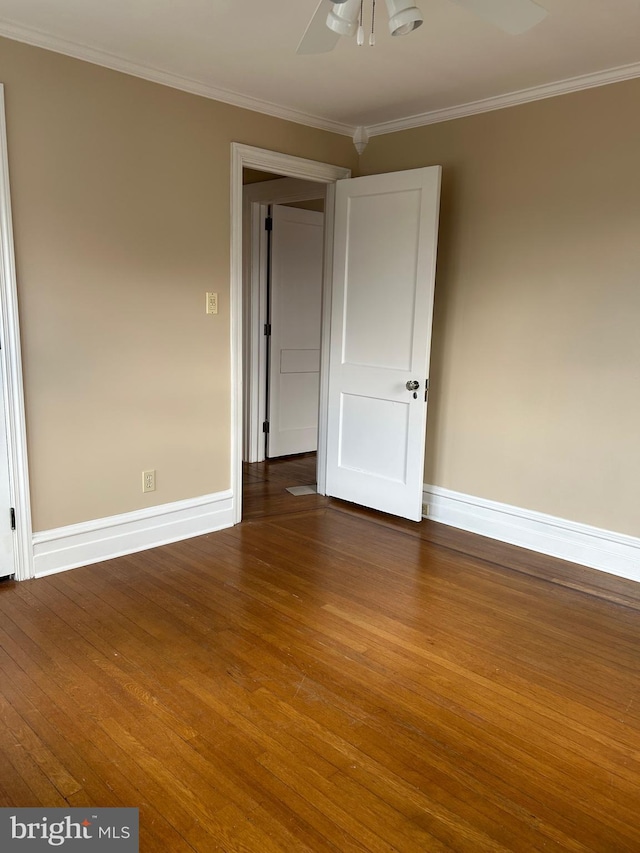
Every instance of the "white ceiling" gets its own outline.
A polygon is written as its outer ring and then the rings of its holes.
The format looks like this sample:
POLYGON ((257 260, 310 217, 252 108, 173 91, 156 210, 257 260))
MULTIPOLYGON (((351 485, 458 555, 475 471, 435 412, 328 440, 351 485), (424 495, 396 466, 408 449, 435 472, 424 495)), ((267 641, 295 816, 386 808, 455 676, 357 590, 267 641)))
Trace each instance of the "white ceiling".
POLYGON ((318 0, 55 0, 0 0, 0 34, 225 101, 346 133, 363 124, 374 133, 417 124, 616 80, 640 76, 640 0, 538 0, 549 12, 548 17, 529 32, 516 36, 508 35, 447 0, 416 0, 424 16, 424 25, 406 37, 393 38, 388 34, 384 4, 378 0, 376 47, 358 47, 353 39, 342 39, 333 53, 310 56, 296 56, 297 45, 318 0))

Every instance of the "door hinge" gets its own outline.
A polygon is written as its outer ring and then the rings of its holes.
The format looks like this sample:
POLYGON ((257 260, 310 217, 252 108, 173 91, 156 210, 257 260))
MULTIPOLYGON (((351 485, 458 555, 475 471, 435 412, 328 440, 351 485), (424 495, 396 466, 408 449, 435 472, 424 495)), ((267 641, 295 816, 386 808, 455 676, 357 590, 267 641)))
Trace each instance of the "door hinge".
POLYGON ((13 507, 10 509, 11 529, 11 530, 15 530, 16 528, 16 521, 15 510, 13 507))
POLYGON ((263 433, 267 433, 267 435, 270 431, 269 421, 268 423, 268 421, 264 421, 263 424, 263 433))
POLYGON ((273 227, 273 220, 271 216, 269 216, 265 218, 265 229, 267 232, 271 232, 273 227))
POLYGON ((267 336, 271 336, 271 330, 272 328, 270 323, 265 323, 264 326, 264 335, 267 336))
POLYGON ((429 379, 426 379, 425 382, 425 396, 424 398, 426 403, 427 399, 428 392, 429 386, 429 379))

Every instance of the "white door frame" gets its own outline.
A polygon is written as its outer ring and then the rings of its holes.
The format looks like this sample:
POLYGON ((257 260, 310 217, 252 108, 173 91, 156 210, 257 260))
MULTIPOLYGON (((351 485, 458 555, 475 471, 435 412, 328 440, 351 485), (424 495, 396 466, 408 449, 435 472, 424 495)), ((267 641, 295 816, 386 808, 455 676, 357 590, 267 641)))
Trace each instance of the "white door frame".
POLYGON ((34 576, 33 561, 33 546, 29 484, 23 382, 17 292, 10 193, 4 98, 4 86, 0 83, 0 338, 2 349, 0 356, 0 365, 5 392, 3 402, 6 416, 10 495, 16 518, 14 558, 16 580, 25 580, 34 576))
POLYGON ((234 523, 240 523, 242 516, 243 387, 243 168, 250 168, 289 177, 326 184, 325 217, 325 245, 322 310, 322 329, 318 447, 318 493, 324 494, 326 462, 326 427, 328 367, 329 349, 327 345, 330 327, 331 291, 331 271, 333 232, 334 184, 337 180, 351 177, 350 169, 232 142, 231 147, 231 304, 230 308, 231 342, 231 483, 234 503, 234 523))
POLYGON ((243 185, 243 248, 244 350, 244 424, 243 453, 245 462, 260 462, 265 460, 265 446, 262 425, 267 418, 266 407, 266 365, 267 339, 262 331, 266 322, 266 291, 267 233, 264 227, 269 205, 320 199, 324 200, 326 195, 326 184, 290 178, 280 178, 275 180, 243 185))

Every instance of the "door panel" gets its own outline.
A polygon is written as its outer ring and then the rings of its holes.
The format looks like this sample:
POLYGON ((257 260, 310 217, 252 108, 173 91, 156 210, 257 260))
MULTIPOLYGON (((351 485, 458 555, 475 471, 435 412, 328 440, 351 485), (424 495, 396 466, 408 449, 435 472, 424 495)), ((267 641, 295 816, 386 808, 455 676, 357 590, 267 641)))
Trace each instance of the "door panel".
POLYGON ((268 417, 269 427, 267 456, 272 457, 317 450, 323 249, 324 241, 324 217, 322 213, 277 205, 272 208, 271 289, 271 325, 268 417))
POLYGON ((407 479, 406 441, 408 433, 409 417, 409 408, 407 404, 392 402, 383 399, 343 393, 341 397, 342 409, 341 416, 342 426, 339 464, 342 468, 373 475, 392 481, 405 483, 407 479), (363 423, 367 425, 366 431, 362 432, 359 426, 363 423), (379 449, 382 445, 388 450, 382 455, 379 449))
POLYGON ((414 520, 421 519, 426 412, 425 386, 429 366, 441 170, 439 166, 422 169, 337 181, 336 199, 328 421, 327 494, 414 520), (420 383, 415 397, 405 384, 413 379, 420 383))
POLYGON ((346 316, 343 328, 344 339, 343 360, 348 363, 410 370, 415 306, 416 271, 420 236, 417 225, 420 208, 420 193, 416 190, 394 194, 368 195, 349 199, 348 214, 350 246, 345 281, 346 316), (401 289, 388 290, 395 280, 405 283, 401 289), (379 240, 373 235, 385 235, 379 240))

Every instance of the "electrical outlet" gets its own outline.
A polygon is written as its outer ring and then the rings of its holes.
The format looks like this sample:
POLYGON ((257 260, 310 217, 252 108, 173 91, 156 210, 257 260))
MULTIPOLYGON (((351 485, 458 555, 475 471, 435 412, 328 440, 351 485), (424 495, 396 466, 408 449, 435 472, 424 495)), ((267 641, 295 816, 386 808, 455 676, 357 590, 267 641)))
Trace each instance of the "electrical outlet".
POLYGON ((155 470, 142 471, 142 489, 143 493, 154 491, 156 488, 156 474, 155 470))
POLYGON ((218 294, 215 292, 206 292, 206 314, 218 314, 218 294))

